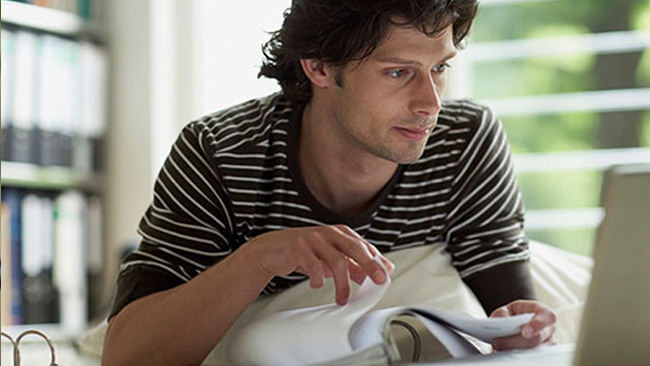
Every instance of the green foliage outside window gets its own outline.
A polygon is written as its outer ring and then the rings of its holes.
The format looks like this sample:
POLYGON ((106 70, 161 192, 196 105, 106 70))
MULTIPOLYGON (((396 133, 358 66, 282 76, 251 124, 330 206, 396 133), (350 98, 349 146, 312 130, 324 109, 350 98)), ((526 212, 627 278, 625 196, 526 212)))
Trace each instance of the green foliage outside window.
MULTIPOLYGON (((650 51, 646 50, 612 54, 570 54, 547 57, 477 62, 472 65, 472 95, 480 100, 514 97, 604 90, 650 88, 650 51)), ((547 38, 633 30, 650 30, 650 0, 541 0, 522 3, 482 6, 468 42, 475 43, 536 38, 547 38)), ((650 147, 650 110, 618 112, 573 112, 569 113, 502 117, 514 154, 639 147, 650 147)), ((601 171, 583 171, 519 173, 519 180, 527 210, 599 207, 601 171)), ((553 244, 578 253, 589 254, 595 235, 595 228, 527 231, 531 238, 553 244)))

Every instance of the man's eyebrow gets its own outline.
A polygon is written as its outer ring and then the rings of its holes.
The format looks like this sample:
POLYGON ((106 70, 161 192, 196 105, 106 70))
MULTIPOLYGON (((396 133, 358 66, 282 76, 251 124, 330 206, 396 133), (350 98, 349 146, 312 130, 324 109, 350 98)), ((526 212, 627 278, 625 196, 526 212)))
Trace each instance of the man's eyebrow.
MULTIPOLYGON (((398 57, 381 57, 376 60, 382 63, 387 63, 407 65, 411 65, 422 66, 422 63, 418 61, 405 59, 398 57)), ((441 62, 445 62, 452 58, 456 56, 457 52, 456 51, 452 51, 443 58, 441 62)))

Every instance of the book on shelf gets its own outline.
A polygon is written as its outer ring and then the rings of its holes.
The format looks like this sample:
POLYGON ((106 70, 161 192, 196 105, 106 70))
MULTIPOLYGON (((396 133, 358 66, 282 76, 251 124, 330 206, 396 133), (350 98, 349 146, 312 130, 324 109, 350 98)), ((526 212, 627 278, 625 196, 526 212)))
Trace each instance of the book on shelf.
POLYGON ((435 340, 436 347, 441 347, 446 357, 458 358, 480 354, 494 339, 519 333, 520 327, 532 319, 533 313, 503 318, 475 318, 453 314, 428 306, 402 306, 373 310, 388 288, 390 280, 379 286, 367 278, 345 306, 332 304, 279 312, 253 321, 242 328, 235 334, 229 346, 230 357, 235 363, 243 365, 281 365, 285 366, 304 365, 388 365, 406 361, 418 361, 416 352, 406 355, 401 354, 394 336, 400 327, 406 328, 413 344, 421 348, 433 346, 429 344, 422 344, 422 340, 435 340), (422 327, 413 326, 419 322, 422 327))

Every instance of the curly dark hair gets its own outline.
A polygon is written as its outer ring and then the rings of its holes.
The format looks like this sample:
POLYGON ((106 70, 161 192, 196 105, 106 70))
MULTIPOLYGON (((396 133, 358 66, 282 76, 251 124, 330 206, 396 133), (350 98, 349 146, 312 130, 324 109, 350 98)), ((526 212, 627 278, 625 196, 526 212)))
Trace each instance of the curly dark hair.
POLYGON ((385 38, 391 25, 416 27, 428 36, 436 36, 451 24, 453 25, 453 43, 458 48, 462 48, 462 42, 468 33, 478 9, 478 0, 293 0, 291 8, 285 11, 282 29, 271 33, 272 37, 262 48, 265 59, 258 75, 277 79, 288 99, 295 103, 306 104, 312 97, 311 85, 300 64, 300 59, 317 59, 336 66, 342 66, 351 61, 363 60, 371 54, 385 38))

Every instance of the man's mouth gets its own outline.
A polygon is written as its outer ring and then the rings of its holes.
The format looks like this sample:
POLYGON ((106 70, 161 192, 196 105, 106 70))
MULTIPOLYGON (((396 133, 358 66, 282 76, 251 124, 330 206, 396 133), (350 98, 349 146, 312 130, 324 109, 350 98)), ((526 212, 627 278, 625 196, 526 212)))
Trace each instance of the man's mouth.
POLYGON ((401 127, 395 127, 396 131, 405 137, 411 140, 415 140, 415 141, 424 139, 428 137, 429 133, 433 127, 433 126, 429 127, 407 127, 409 128, 401 127))

